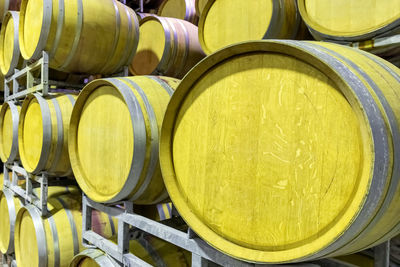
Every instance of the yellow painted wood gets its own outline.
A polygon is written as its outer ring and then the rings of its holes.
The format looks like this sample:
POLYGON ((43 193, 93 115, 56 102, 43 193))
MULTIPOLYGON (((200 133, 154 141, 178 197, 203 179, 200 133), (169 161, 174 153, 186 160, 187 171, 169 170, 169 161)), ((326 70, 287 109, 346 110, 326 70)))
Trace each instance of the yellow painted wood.
POLYGON ((306 23, 313 31, 315 37, 319 39, 335 39, 340 37, 344 40, 346 39, 359 40, 370 39, 375 36, 389 31, 395 27, 400 17, 400 5, 398 0, 387 0, 383 1, 371 0, 358 0, 352 1, 340 0, 336 1, 324 0, 298 0, 299 9, 302 17, 306 23))
POLYGON ((164 112, 170 98, 168 91, 172 93, 179 80, 165 77, 138 76, 134 77, 95 80, 85 87, 78 98, 72 114, 69 136, 69 152, 75 177, 83 191, 92 199, 99 202, 113 202, 124 199, 132 199, 136 192, 142 188, 144 191, 134 198, 135 204, 152 204, 159 202, 167 198, 158 163, 158 153, 156 149, 159 132, 152 132, 152 124, 159 128, 161 125, 164 112), (145 139, 136 145, 145 147, 143 152, 137 151, 134 158, 134 138, 143 130, 145 139), (132 100, 123 99, 123 94, 130 93, 137 103, 139 109, 131 115, 129 107, 133 105, 132 100), (144 156, 143 169, 130 169, 144 156), (138 125, 132 126, 132 116, 139 116, 138 125), (152 156, 156 160, 155 165, 150 165, 152 156), (139 175, 138 180, 134 180, 134 175, 139 175), (143 91, 143 95, 139 95, 139 90, 143 91), (145 107, 145 100, 149 106, 145 107), (128 190, 124 194, 122 190, 128 190), (138 89, 133 86, 132 81, 138 89), (148 171, 150 176, 146 177, 148 171))
MULTIPOLYGON (((178 267, 191 266, 191 257, 190 253, 170 243, 164 241, 155 237, 153 237, 146 235, 148 236, 141 237, 140 240, 130 240, 130 252, 144 261, 153 266, 165 266, 178 267)), ((95 251, 91 249, 84 251, 75 257, 71 262, 70 267, 107 267, 118 266, 112 264, 110 261, 101 263, 98 261, 104 259, 105 255, 102 251, 98 250, 95 251)))
MULTIPOLYGON (((1 213, 0 220, 0 250, 2 254, 10 253, 14 251, 9 251, 10 240, 14 238, 11 236, 14 229, 15 217, 19 210, 23 204, 21 200, 17 197, 14 197, 11 201, 4 196, 3 191, 0 191, 0 215, 1 213), (14 209, 13 214, 9 214, 9 205, 14 209)), ((7 189, 1 189, 4 190, 9 190, 7 189)), ((3 174, 0 175, 3 176, 3 174)))
POLYGON ((68 136, 69 122, 73 106, 76 96, 71 94, 55 94, 46 99, 36 95, 30 95, 24 100, 21 112, 18 134, 21 161, 24 167, 28 172, 37 173, 43 170, 47 170, 50 174, 61 175, 71 175, 71 170, 68 152, 68 136), (51 135, 46 137, 45 132, 51 130, 51 135), (44 157, 42 154, 48 151, 48 156, 44 157), (57 116, 58 112, 61 117, 61 122, 57 116), (45 161, 43 165, 39 164, 41 160, 45 161), (49 124, 44 124, 47 120, 49 124), (39 104, 40 99, 43 103, 39 104))
POLYGON ((196 12, 199 17, 202 13, 207 3, 207 0, 196 0, 195 3, 196 12))
POLYGON ((373 81, 386 99, 395 114, 395 123, 399 124, 400 111, 398 107, 400 84, 393 73, 400 74, 397 68, 377 58, 371 59, 358 50, 327 43, 317 43, 274 41, 259 41, 233 46, 212 55, 195 67, 179 85, 170 102, 165 115, 160 142, 160 159, 164 181, 171 199, 181 215, 192 229, 214 247, 234 257, 253 262, 272 263, 297 261, 306 258, 337 255, 347 254, 370 246, 380 239, 390 238, 392 228, 400 222, 398 206, 399 188, 392 188, 396 193, 391 200, 386 194, 394 182, 391 178, 394 158, 392 135, 388 134, 388 158, 387 167, 377 158, 371 127, 361 102, 355 95, 350 81, 339 75, 334 66, 325 64, 315 55, 305 50, 310 47, 326 55, 332 64, 339 55, 352 63, 344 63, 362 82, 370 94, 369 101, 375 102, 388 130, 389 120, 382 102, 369 82, 373 81), (359 213, 372 208, 364 206, 369 194, 377 198, 375 210, 359 225, 352 225, 359 213), (359 240, 334 248, 336 240, 342 235, 350 240, 359 234, 359 240), (375 168, 389 168, 388 176, 376 177, 372 175, 375 168), (381 179, 384 186, 378 191, 370 185, 381 179), (392 70, 387 72, 379 63, 383 64, 392 70), (367 228, 367 223, 374 224, 372 229, 367 228), (386 210, 377 216, 380 209, 386 210), (386 200, 388 207, 382 206, 386 200))
MULTIPOLYGON (((13 137, 15 139, 19 132, 13 129, 18 126, 19 120, 19 114, 13 117, 10 107, 6 101, 2 106, 0 113, 0 157, 3 162, 9 162, 14 160, 14 158, 10 158, 13 147, 18 151, 18 146, 17 142, 13 142, 13 137)), ((16 106, 19 113, 20 110, 20 106, 16 106)), ((18 154, 17 157, 18 159, 18 154)))
POLYGON ((157 15, 164 17, 167 17, 176 18, 188 21, 196 25, 197 25, 198 20, 198 16, 196 12, 195 4, 195 0, 165 0, 161 5, 158 10, 157 15))
MULTIPOLYGON (((51 218, 44 218, 36 217, 26 208, 22 208, 18 213, 16 221, 15 234, 15 253, 18 266, 39 266, 44 263, 41 261, 47 261, 47 266, 52 267, 59 267, 68 266, 74 255, 74 238, 79 238, 75 241, 77 252, 78 253, 84 249, 81 242, 82 228, 81 200, 79 195, 67 194, 62 194, 49 198, 48 207, 51 213, 51 218), (38 218, 43 227, 46 236, 37 236, 35 232, 39 229, 34 223, 38 218), (55 223, 58 239, 59 254, 56 251, 57 244, 51 229, 51 219, 55 223), (39 248, 43 248, 45 246, 47 251, 42 259, 39 258, 39 248), (59 265, 55 265, 55 255, 59 255, 59 265), (69 219, 67 211, 64 207, 63 202, 71 216, 73 223, 69 219), (76 230, 76 236, 74 233, 74 227, 76 230)), ((109 216, 104 215, 94 217, 101 220, 94 223, 105 225, 104 229, 108 229, 110 226, 109 216)), ((106 233, 101 233, 110 239, 109 231, 106 233)))
POLYGON ((109 74, 117 72, 124 66, 129 64, 136 50, 138 39, 138 20, 134 11, 130 8, 117 1, 107 0, 65 1, 50 0, 52 9, 44 8, 44 1, 32 0, 23 0, 21 6, 21 21, 19 30, 21 53, 25 59, 36 59, 40 57, 43 50, 50 53, 50 67, 62 71, 68 72, 109 74), (44 44, 39 42, 41 36, 47 40, 44 44), (43 28, 47 26, 51 27, 47 33, 43 28), (45 22, 42 18, 49 18, 49 22, 45 22), (58 20, 59 16, 63 16, 64 20, 58 20), (81 20, 77 14, 82 14, 81 20), (59 6, 60 2, 65 7, 59 6))
POLYGON ((18 11, 20 10, 21 0, 0 0, 0 22, 3 23, 3 19, 5 14, 10 10, 14 11, 18 11))
POLYGON ((293 39, 297 36, 302 40, 302 34, 299 30, 300 20, 295 4, 295 0, 282 0, 276 1, 272 0, 264 1, 219 0, 209 0, 204 8, 199 23, 199 39, 203 49, 206 54, 210 54, 217 50, 229 45, 236 43, 250 40, 273 39, 293 39))
POLYGON ((181 78, 196 64, 205 56, 199 44, 197 27, 192 24, 185 21, 173 18, 167 18, 150 16, 141 20, 140 25, 140 38, 137 52, 129 68, 131 74, 136 75, 144 75, 151 74, 164 75, 172 77, 181 78))
MULTIPOLYGON (((13 193, 5 188, 0 191, 0 249, 1 253, 5 254, 9 254, 14 252, 14 232, 15 226, 16 216, 21 207, 23 207, 23 200, 16 196, 13 197, 13 193), (8 197, 5 195, 8 191, 8 197)), ((52 197, 71 192, 75 193, 79 192, 76 187, 68 187, 52 186, 48 188, 48 196, 52 197)), ((36 188, 33 192, 37 197, 40 197, 40 189, 36 188)))

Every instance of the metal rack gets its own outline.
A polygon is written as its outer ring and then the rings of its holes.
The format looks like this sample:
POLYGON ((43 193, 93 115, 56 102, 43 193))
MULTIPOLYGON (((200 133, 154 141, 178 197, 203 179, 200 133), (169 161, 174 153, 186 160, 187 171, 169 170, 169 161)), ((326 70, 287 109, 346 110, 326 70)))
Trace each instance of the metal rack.
POLYGON ((1 267, 17 267, 16 261, 14 257, 11 255, 2 254, 1 257, 2 257, 1 262, 1 267))
MULTIPOLYGON (((109 206, 95 202, 83 195, 82 201, 83 203, 83 220, 82 237, 84 246, 88 248, 96 248, 100 249, 110 256, 122 266, 151 266, 133 254, 129 252, 129 241, 134 235, 130 230, 140 231, 154 236, 187 250, 192 253, 192 267, 204 267, 209 266, 214 263, 224 266, 240 267, 285 266, 290 265, 277 265, 255 264, 244 262, 233 258, 220 252, 213 248, 200 238, 189 228, 187 233, 162 223, 155 221, 134 213, 132 202, 123 202, 116 206, 109 206), (118 244, 113 243, 91 230, 92 209, 106 213, 118 219, 118 244)), ((389 241, 375 249, 375 267, 389 267, 389 241)), ((308 263, 296 264, 295 267, 340 266, 355 266, 339 260, 333 259, 324 259, 308 263)))
POLYGON ((15 162, 10 164, 4 164, 4 186, 10 189, 14 194, 19 196, 24 200, 25 204, 31 204, 38 208, 40 212, 41 216, 46 216, 48 212, 47 207, 48 190, 48 186, 61 186, 76 185, 76 181, 66 178, 59 178, 54 177, 49 180, 47 175, 44 171, 39 175, 34 175, 27 173, 25 169, 21 166, 19 162, 15 162), (33 188, 40 188, 40 197, 37 197, 33 192, 33 188), (18 185, 18 180, 25 180, 25 189, 18 185), (12 180, 9 174, 10 170, 12 174, 12 180))
POLYGON ((19 99, 24 98, 27 94, 31 93, 40 92, 44 97, 48 95, 50 90, 60 88, 80 89, 84 86, 82 84, 66 83, 66 82, 51 80, 49 78, 49 56, 47 52, 43 51, 40 59, 33 63, 28 65, 21 70, 15 70, 14 74, 7 78, 5 78, 4 91, 4 101, 15 101, 19 99), (13 93, 10 95, 11 89, 13 93))

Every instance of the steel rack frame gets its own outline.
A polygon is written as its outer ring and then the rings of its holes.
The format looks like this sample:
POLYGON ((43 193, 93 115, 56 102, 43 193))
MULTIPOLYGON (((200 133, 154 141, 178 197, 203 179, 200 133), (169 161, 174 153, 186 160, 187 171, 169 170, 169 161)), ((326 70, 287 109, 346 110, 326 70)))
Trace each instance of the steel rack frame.
MULTIPOLYGON (((251 267, 292 266, 294 264, 286 265, 279 265, 257 264, 244 262, 233 258, 220 252, 213 248, 195 234, 193 230, 189 228, 187 233, 162 223, 155 221, 134 213, 132 202, 127 201, 114 204, 110 206, 92 201, 87 196, 83 194, 82 201, 83 224, 82 233, 83 245, 88 248, 98 248, 114 259, 121 266, 151 266, 133 254, 129 252, 129 240, 135 236, 132 230, 152 235, 186 250, 192 253, 192 267, 200 267, 215 266, 213 263, 223 266, 236 267, 251 267), (118 220, 118 243, 116 244, 108 240, 91 230, 92 210, 97 210, 117 218, 118 220)), ((389 251, 390 253, 389 241, 375 249, 375 267, 389 267, 389 251)), ((294 266, 298 267, 341 266, 353 267, 355 266, 335 259, 323 259, 312 262, 296 264, 294 266)), ((173 209, 173 213, 178 216, 177 211, 173 209)))
POLYGON ((1 261, 1 267, 17 267, 17 265, 14 255, 2 254, 1 257, 2 258, 1 261))
POLYGON ((76 185, 76 182, 74 180, 64 177, 60 178, 56 177, 49 179, 48 175, 44 172, 38 175, 34 175, 30 174, 21 166, 19 162, 15 162, 11 163, 4 163, 4 187, 10 189, 14 195, 20 196, 24 201, 24 205, 30 204, 34 205, 40 212, 41 216, 46 216, 48 213, 47 205, 48 191, 48 186, 61 186, 76 185), (33 188, 40 188, 40 198, 33 194, 33 188), (25 189, 18 185, 18 181, 25 180, 25 189), (11 180, 9 172, 11 172, 12 178, 11 180))

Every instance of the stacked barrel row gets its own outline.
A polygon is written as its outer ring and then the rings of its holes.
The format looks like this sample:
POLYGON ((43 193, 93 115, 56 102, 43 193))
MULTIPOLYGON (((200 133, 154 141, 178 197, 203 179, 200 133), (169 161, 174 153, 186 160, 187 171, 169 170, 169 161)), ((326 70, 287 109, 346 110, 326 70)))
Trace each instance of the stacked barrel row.
MULTIPOLYGON (((296 1, 217 1, 197 2, 167 0, 160 6, 159 14, 169 16, 173 10, 185 15, 184 19, 196 23, 188 7, 195 7, 200 15, 198 36, 196 26, 184 20, 143 14, 140 23, 133 11, 121 4, 110 0, 74 2, 60 8, 59 2, 54 0, 50 28, 30 37, 34 30, 21 32, 21 28, 39 24, 26 10, 36 10, 37 5, 23 0, 19 23, 19 42, 23 59, 36 58, 42 50, 54 52, 50 65, 59 71, 111 74, 122 61, 129 64, 132 77, 98 79, 87 84, 79 95, 52 94, 48 99, 32 94, 25 99, 19 112, 16 104, 18 122, 13 122, 10 103, 3 110, 12 126, 0 128, 1 138, 11 140, 6 151, 13 151, 30 173, 45 171, 57 176, 73 174, 81 189, 94 201, 111 204, 124 200, 143 205, 162 203, 171 199, 184 220, 202 238, 215 248, 233 257, 250 262, 267 263, 296 262, 353 253, 383 242, 399 233, 400 217, 397 203, 400 196, 398 173, 400 111, 397 104, 400 91, 400 70, 389 63, 368 53, 335 44, 284 40, 262 41, 262 39, 310 39, 306 26, 299 15, 296 1), (76 31, 81 38, 63 37, 64 28, 77 29, 79 25, 56 26, 60 16, 78 18, 86 27, 76 31), (136 36, 137 48, 131 59, 125 51, 131 49, 129 36, 136 36), (116 34, 115 10, 133 17, 120 17, 120 28, 116 34), (113 17, 104 21, 105 26, 99 26, 98 17, 113 17), (209 56, 193 67, 203 56, 202 49, 209 56), (108 38, 106 33, 114 33, 118 38, 108 38), (101 16, 95 13, 102 7, 101 16), (148 74, 167 76, 140 76, 148 74), (180 81, 171 77, 184 78, 180 81)), ((47 252, 57 248, 54 227, 50 222, 55 215, 45 219, 44 231, 38 230, 35 216, 27 207, 17 214, 15 245, 18 265, 48 261, 56 267, 69 261, 47 252), (33 241, 44 237, 49 243, 45 249, 33 241), (21 253, 29 248, 36 252, 25 259, 21 253), (29 232, 37 235, 30 239, 29 232)), ((113 266, 115 262, 97 249, 80 253, 72 262, 73 266, 94 263, 101 266, 113 266)), ((153 260, 177 254, 170 266, 187 266, 189 261, 182 250, 163 243, 175 253, 158 253, 153 260)), ((66 248, 66 259, 80 251, 80 246, 66 248)), ((72 225, 66 216, 61 224, 72 225)), ((146 240, 158 248, 158 241, 146 240)), ((135 242, 134 254, 141 250, 135 242)))
MULTIPOLYGON (((0 36, 0 67, 3 74, 8 77, 31 62, 40 58, 44 50, 49 54, 50 79, 63 80, 67 73, 105 76, 122 70, 122 66, 128 66, 141 53, 136 53, 141 34, 145 41, 155 34, 160 35, 160 39, 164 38, 165 45, 169 50, 155 50, 159 57, 157 65, 146 74, 166 72, 169 76, 181 77, 204 56, 197 39, 197 27, 190 23, 179 19, 156 17, 151 24, 150 31, 157 30, 152 33, 142 33, 137 16, 133 10, 119 2, 111 0, 93 1, 51 1, 50 7, 45 1, 23 0, 20 11, 8 11, 4 17, 0 36)), ((72 258, 84 249, 82 245, 82 213, 81 192, 78 188, 51 186, 49 190, 48 205, 49 214, 43 218, 35 207, 26 203, 6 187, 1 192, 1 253, 14 255, 18 266, 69 266, 72 258)), ((9 164, 20 163, 30 175, 40 175, 45 172, 53 182, 60 177, 74 179, 68 152, 68 134, 72 109, 79 95, 68 90, 59 90, 43 97, 40 93, 30 94, 22 101, 9 101, 2 106, 0 118, 0 153, 2 161, 9 164)), ((131 241, 130 247, 138 257, 153 265, 172 266, 190 266, 190 254, 157 238, 142 234, 137 240, 131 241)), ((127 83, 133 92, 141 94, 148 93, 155 111, 150 110, 146 122, 158 118, 160 125, 163 113, 177 81, 171 78, 149 77, 142 77, 145 89, 134 91, 136 83, 130 80, 118 79, 119 83, 127 83)), ((158 195, 157 189, 162 187, 156 183, 162 183, 159 167, 157 172, 158 151, 154 150, 158 134, 153 131, 159 127, 152 121, 150 125, 153 150, 150 163, 146 163, 150 173, 155 170, 159 178, 149 184, 149 177, 140 180, 140 190, 149 191, 154 190, 153 196, 141 198, 137 203, 161 203, 160 199, 151 200, 158 195)), ((116 243, 117 222, 106 214, 95 212, 92 216, 93 224, 91 229, 116 243)), ((171 207, 169 203, 155 206, 135 206, 135 212, 156 220, 163 220, 171 217, 171 207)), ((75 259, 73 264, 104 265, 98 258, 86 257, 75 259)), ((168 200, 164 187, 162 200, 168 200)), ((144 102, 147 108, 149 103, 143 94, 144 102)), ((34 191, 35 196, 40 197, 40 192, 34 191)), ((18 183, 21 188, 25 188, 24 183, 18 183)), ((136 68, 140 73, 144 73, 140 68, 136 68)))

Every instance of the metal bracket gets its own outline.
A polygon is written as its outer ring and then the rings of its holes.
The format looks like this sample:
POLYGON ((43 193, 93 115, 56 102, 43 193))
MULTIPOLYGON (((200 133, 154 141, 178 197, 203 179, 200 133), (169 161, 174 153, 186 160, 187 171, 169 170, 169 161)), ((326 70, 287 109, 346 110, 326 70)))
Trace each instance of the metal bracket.
POLYGON ((67 88, 71 89, 78 90, 82 89, 83 85, 81 84, 75 84, 52 80, 49 79, 49 56, 47 52, 43 51, 40 59, 33 63, 29 64, 20 70, 15 69, 14 74, 4 79, 4 101, 13 101, 24 98, 28 94, 37 92, 43 95, 43 96, 47 96, 51 90, 56 89, 63 88, 67 88))
POLYGON ((44 171, 39 175, 35 176, 28 173, 24 168, 20 166, 18 162, 15 162, 11 164, 4 164, 4 182, 3 180, 4 186, 12 191, 14 195, 18 195, 23 199, 25 204, 31 204, 38 208, 42 216, 46 216, 48 212, 47 208, 48 190, 48 186, 58 185, 59 186, 76 185, 76 181, 66 178, 53 178, 49 181, 48 176, 44 171), (38 188, 39 186, 41 190, 40 197, 33 193, 33 188, 38 188), (18 180, 25 180, 25 189, 18 185, 18 180), (10 179, 9 172, 13 173, 11 174, 13 179, 10 179))

